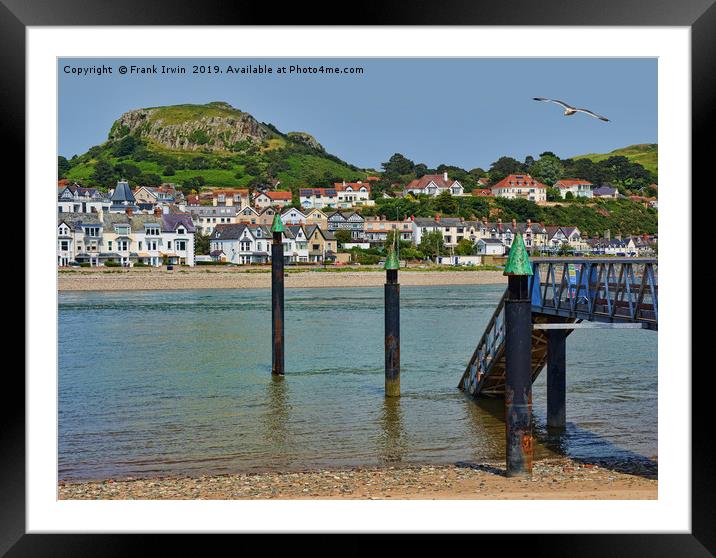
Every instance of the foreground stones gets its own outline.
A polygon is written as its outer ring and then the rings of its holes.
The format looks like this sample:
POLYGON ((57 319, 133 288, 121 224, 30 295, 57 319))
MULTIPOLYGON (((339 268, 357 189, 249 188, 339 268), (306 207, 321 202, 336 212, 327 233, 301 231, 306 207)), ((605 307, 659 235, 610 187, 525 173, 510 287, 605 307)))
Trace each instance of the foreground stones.
POLYGON ((503 464, 463 464, 433 466, 393 467, 377 469, 355 469, 296 472, 111 480, 95 482, 60 482, 59 499, 436 499, 656 499, 658 483, 656 464, 613 463, 607 464, 581 463, 566 459, 553 459, 535 463, 531 480, 505 478, 503 464))

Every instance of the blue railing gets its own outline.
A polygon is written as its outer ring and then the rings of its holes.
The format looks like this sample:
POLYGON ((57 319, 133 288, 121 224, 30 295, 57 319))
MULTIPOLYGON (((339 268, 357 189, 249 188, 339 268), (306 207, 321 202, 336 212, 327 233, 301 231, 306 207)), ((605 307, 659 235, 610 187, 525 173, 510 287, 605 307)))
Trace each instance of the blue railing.
POLYGON ((658 329, 658 280, 657 272, 658 260, 653 258, 536 258, 531 260, 533 273, 529 283, 533 312, 591 321, 624 322, 639 322, 649 329, 658 329))

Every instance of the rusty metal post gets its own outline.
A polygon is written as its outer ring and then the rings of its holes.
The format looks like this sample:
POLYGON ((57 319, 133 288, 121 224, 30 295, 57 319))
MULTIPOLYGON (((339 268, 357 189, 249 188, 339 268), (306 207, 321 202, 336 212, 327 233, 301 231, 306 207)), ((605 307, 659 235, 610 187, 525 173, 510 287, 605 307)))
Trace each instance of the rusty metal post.
POLYGON ((547 330, 547 426, 553 428, 565 428, 566 424, 566 344, 567 330, 547 330))
POLYGON ((385 397, 400 397, 400 304, 399 300, 400 292, 400 286, 398 282, 398 270, 399 264, 395 253, 391 250, 386 260, 385 266, 386 272, 386 282, 384 286, 385 332, 385 397))
POLYGON ((272 257, 272 375, 284 375, 284 255, 282 238, 283 224, 277 212, 271 228, 273 235, 271 251, 272 257))
POLYGON ((530 476, 532 471, 533 443, 531 418, 532 390, 531 352, 532 322, 531 302, 528 290, 529 278, 532 272, 525 246, 522 237, 518 233, 513 242, 504 272, 508 277, 508 290, 505 306, 505 363, 506 369, 505 388, 506 438, 506 471, 508 477, 521 476, 530 476))

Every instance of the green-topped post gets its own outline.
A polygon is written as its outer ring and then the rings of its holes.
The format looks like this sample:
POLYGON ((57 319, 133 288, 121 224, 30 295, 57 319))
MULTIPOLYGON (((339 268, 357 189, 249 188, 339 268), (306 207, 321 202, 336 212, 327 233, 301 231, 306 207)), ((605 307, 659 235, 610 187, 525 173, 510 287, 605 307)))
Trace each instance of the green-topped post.
POLYGON ((527 251, 521 234, 517 233, 514 238, 503 274, 508 276, 508 289, 505 307, 505 364, 506 368, 505 389, 506 435, 506 464, 507 476, 530 476, 532 471, 533 449, 533 440, 531 418, 532 391, 531 350, 532 324, 531 303, 528 291, 529 277, 533 274, 527 251))
POLYGON ((272 375, 284 376, 284 255, 282 237, 285 228, 278 211, 274 217, 271 229, 273 236, 271 253, 272 257, 272 375))
POLYGON ((385 263, 386 277, 386 282, 384 286, 385 330, 385 397, 400 397, 400 305, 399 301, 400 289, 398 278, 399 260, 394 249, 390 246, 385 263))

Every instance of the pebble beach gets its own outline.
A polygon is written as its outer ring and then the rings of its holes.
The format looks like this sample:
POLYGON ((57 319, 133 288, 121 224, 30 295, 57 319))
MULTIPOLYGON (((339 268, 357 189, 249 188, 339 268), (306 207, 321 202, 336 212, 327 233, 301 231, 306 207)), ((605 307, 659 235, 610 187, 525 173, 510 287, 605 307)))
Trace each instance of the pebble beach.
MULTIPOLYGON (((220 269, 198 266, 194 268, 182 268, 169 271, 163 269, 129 269, 63 270, 59 272, 58 287, 59 291, 154 290, 232 289, 253 288, 271 288, 270 268, 245 270, 241 268, 220 269)), ((322 271, 288 269, 284 288, 376 287, 385 284, 385 273, 380 269, 369 271, 340 270, 322 271)), ((414 271, 406 270, 400 272, 400 284, 407 286, 505 284, 506 280, 501 271, 414 271)))
POLYGON ((563 458, 535 461, 531 478, 506 478, 502 463, 407 466, 294 472, 271 472, 256 474, 233 474, 191 477, 134 478, 88 482, 59 482, 59 499, 123 500, 252 499, 329 499, 400 500, 405 499, 440 500, 501 499, 583 499, 594 500, 629 499, 658 499, 657 467, 655 461, 640 463, 621 462, 601 463, 585 463, 563 458))

